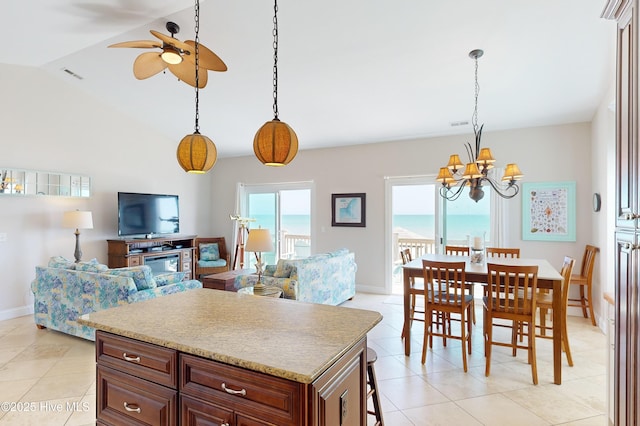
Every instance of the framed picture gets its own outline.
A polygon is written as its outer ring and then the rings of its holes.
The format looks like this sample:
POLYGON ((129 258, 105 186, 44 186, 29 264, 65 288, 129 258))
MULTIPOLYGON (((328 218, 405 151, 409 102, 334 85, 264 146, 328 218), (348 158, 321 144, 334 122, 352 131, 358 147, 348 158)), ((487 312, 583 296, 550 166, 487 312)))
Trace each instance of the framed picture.
POLYGON ((359 227, 366 227, 366 193, 351 193, 349 194, 332 194, 332 226, 359 227))
POLYGON ((546 182, 544 183, 522 183, 522 209, 523 213, 522 234, 523 240, 560 241, 576 241, 576 182, 546 182))

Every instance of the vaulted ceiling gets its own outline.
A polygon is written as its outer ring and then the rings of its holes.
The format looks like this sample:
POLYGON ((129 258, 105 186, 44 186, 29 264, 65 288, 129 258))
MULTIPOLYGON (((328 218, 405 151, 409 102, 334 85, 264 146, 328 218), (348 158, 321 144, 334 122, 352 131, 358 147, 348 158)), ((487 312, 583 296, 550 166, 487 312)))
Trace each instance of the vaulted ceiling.
MULTIPOLYGON (((303 149, 387 141, 473 132, 470 124, 455 126, 451 123, 471 122, 474 97, 474 64, 467 54, 478 47, 486 52, 479 62, 479 122, 485 124, 484 131, 589 121, 614 81, 615 23, 600 18, 604 0, 468 0, 448 1, 422 0, 337 0, 309 1, 279 0, 278 105, 281 119, 293 127, 303 149)), ((174 21, 181 27, 178 40, 194 39, 194 3, 187 0, 32 0, 0 4, 4 26, 3 63, 41 68, 177 141, 194 130, 195 90, 168 72, 138 81, 132 73, 132 62, 145 49, 107 49, 108 44, 132 40, 154 40, 149 30, 166 33, 165 22, 174 21)), ((218 54, 228 66, 227 73, 210 72, 207 86, 200 91, 200 130, 216 143, 220 157, 252 154, 253 135, 263 123, 272 119, 273 3, 269 0, 202 0, 200 7, 200 42, 218 54)))

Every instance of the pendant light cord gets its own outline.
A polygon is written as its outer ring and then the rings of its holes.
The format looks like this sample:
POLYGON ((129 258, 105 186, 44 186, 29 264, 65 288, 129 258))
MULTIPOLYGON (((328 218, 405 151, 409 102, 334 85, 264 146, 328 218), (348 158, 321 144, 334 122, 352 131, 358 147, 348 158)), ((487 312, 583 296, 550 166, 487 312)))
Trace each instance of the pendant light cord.
POLYGON ((194 16, 195 24, 195 79, 195 134, 199 134, 199 0, 196 0, 195 5, 195 18, 194 16))
POLYGON ((277 99, 278 95, 278 71, 277 67, 278 57, 278 31, 277 10, 278 12, 277 0, 274 0, 274 13, 273 22, 274 26, 273 31, 273 43, 274 53, 273 57, 274 61, 273 70, 273 96, 274 102, 273 107, 274 117, 274 121, 279 121, 278 115, 279 115, 277 99))

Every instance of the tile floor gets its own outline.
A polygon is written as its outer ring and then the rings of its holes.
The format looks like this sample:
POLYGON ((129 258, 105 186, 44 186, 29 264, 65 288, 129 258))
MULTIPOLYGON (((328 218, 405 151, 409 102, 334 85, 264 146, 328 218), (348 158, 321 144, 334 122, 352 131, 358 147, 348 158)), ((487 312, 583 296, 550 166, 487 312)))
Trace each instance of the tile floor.
MULTIPOLYGON (((459 342, 449 341, 445 349, 439 340, 434 340, 434 349, 428 352, 426 365, 420 363, 422 343, 422 323, 415 322, 412 329, 412 356, 405 357, 400 333, 402 325, 402 304, 400 296, 359 294, 343 306, 375 310, 383 314, 384 320, 369 333, 369 345, 376 350, 378 357, 375 367, 381 394, 381 402, 386 426, 421 425, 605 425, 606 369, 606 337, 584 318, 570 317, 569 331, 575 367, 563 363, 563 385, 553 385, 551 341, 538 339, 538 356, 539 386, 532 385, 530 369, 523 350, 513 359, 505 348, 494 348, 491 377, 485 378, 481 318, 474 329, 473 352, 469 359, 469 373, 462 372, 459 342)), ((0 322, 0 400, 3 404, 0 413, 0 425, 56 425, 74 426, 95 424, 95 367, 93 342, 46 330, 36 330, 31 315, 0 322), (6 410, 6 403, 10 404, 11 411, 6 410)))

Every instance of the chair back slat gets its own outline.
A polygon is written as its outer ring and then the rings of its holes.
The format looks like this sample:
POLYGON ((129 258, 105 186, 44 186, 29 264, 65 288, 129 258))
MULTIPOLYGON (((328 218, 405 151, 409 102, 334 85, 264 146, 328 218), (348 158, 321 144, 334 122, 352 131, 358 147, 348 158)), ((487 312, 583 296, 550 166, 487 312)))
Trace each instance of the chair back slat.
POLYGON ((593 272, 595 261, 596 255, 599 249, 592 245, 586 245, 585 251, 583 256, 581 268, 581 276, 586 277, 590 282, 593 272))
POLYGON ((537 289, 537 278, 538 268, 535 264, 530 266, 524 265, 504 265, 487 263, 488 275, 489 296, 487 301, 489 308, 496 312, 500 312, 505 314, 524 315, 530 315, 536 309, 535 296, 537 289))
POLYGON ((465 284, 466 280, 465 273, 465 262, 441 262, 431 261, 423 259, 423 274, 425 282, 425 296, 428 302, 434 304, 459 304, 465 298, 465 284))
POLYGON ((487 257, 508 258, 520 258, 520 248, 506 248, 490 247, 486 248, 487 257))
POLYGON ((446 245, 445 248, 445 253, 448 255, 455 255, 468 256, 469 254, 469 247, 467 246, 460 246, 446 245))

